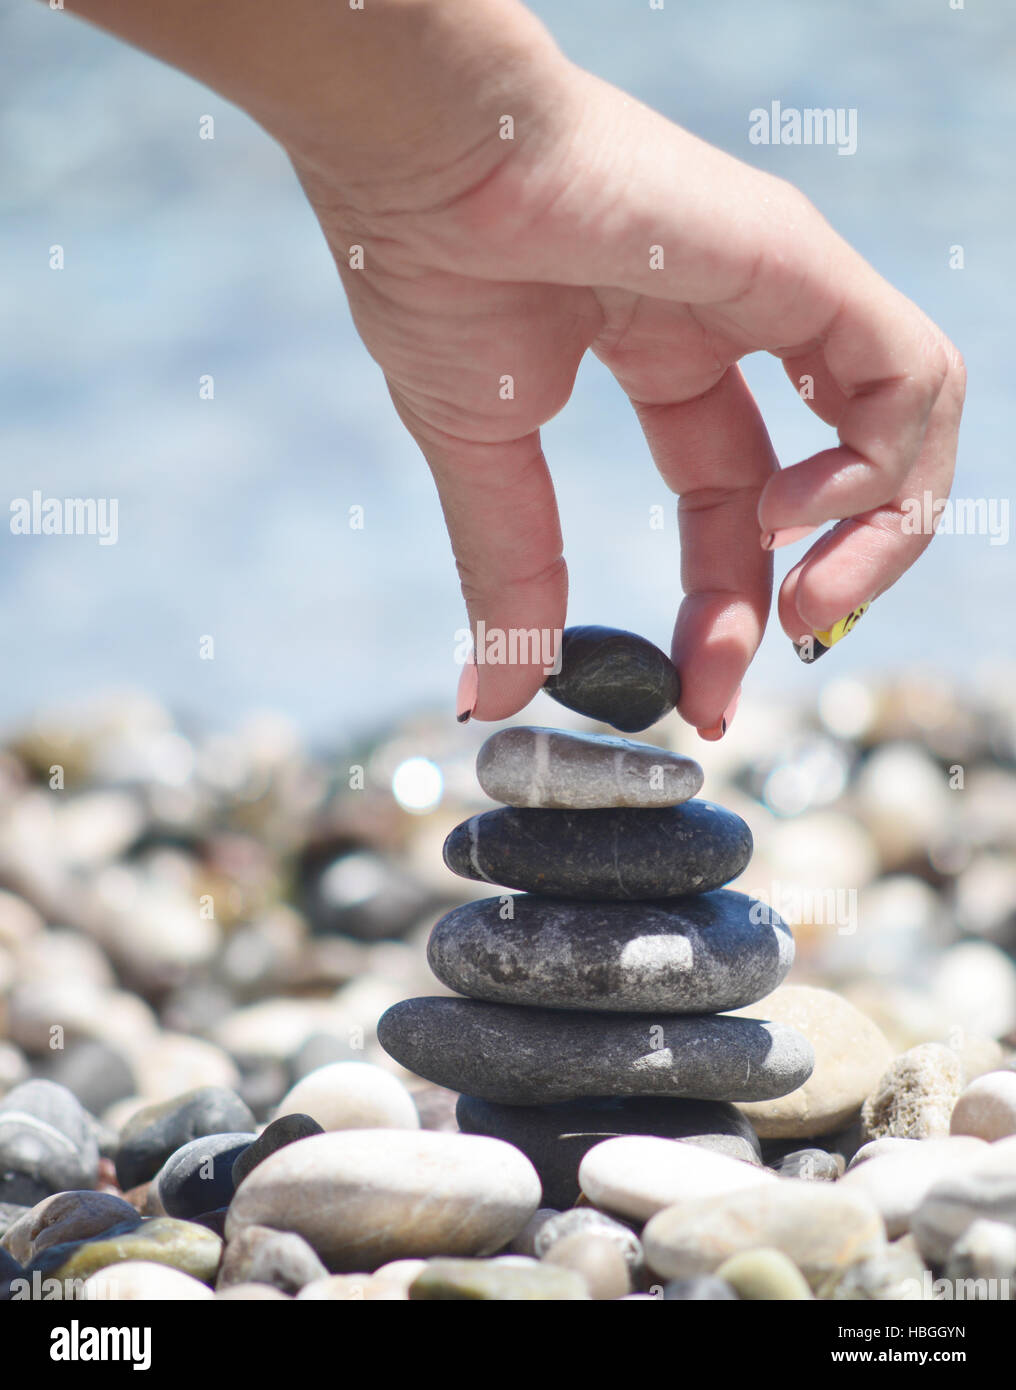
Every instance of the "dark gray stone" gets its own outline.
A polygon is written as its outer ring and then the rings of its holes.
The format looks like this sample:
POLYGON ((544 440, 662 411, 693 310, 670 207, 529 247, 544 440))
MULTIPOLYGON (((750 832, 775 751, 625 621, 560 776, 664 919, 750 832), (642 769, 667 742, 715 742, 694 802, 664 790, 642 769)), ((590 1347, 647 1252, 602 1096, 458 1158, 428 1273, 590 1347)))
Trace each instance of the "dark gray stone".
POLYGON ((313 1280, 327 1277, 329 1272, 307 1241, 300 1235, 256 1225, 247 1226, 228 1242, 223 1255, 217 1282, 218 1290, 240 1283, 267 1284, 293 1295, 313 1280))
POLYGON ((254 1132, 202 1136, 184 1145, 169 1158, 160 1170, 155 1181, 159 1198, 167 1215, 180 1219, 186 1219, 227 1206, 234 1192, 232 1172, 235 1161, 257 1137, 254 1132))
POLYGON ((808 1078, 814 1063, 813 1049, 803 1036, 785 1025, 732 1016, 610 1015, 514 1006, 443 997, 425 997, 400 1001, 379 1019, 377 1035, 384 1049, 410 1071, 436 1083, 481 1098, 516 1105, 549 1103, 589 1096, 663 1096, 735 1101, 775 1098, 794 1090, 808 1078))
POLYGON ((324 1133, 323 1127, 310 1116, 300 1113, 286 1114, 269 1124, 254 1141, 236 1158, 231 1176, 235 1190, 254 1168, 273 1153, 289 1144, 314 1135, 324 1133))
POLYGON ((92 1115, 98 1115, 116 1102, 136 1094, 137 1083, 130 1065, 118 1050, 103 1042, 91 1038, 70 1042, 64 1050, 52 1053, 35 1073, 39 1076, 67 1087, 92 1115))
POLYGON ((152 1179, 169 1157, 193 1139, 215 1134, 254 1131, 256 1121, 248 1106, 233 1090, 205 1085, 161 1103, 145 1107, 130 1118, 122 1130, 120 1146, 116 1156, 117 1179, 122 1190, 126 1191, 152 1179))
POLYGON ((527 726, 512 726, 495 732, 481 747, 476 762, 477 779, 485 792, 494 800, 518 808, 585 809, 619 807, 638 808, 666 807, 684 802, 698 794, 703 782, 703 769, 691 759, 652 745, 614 737, 527 726))
POLYGON ((563 630, 560 672, 548 678, 543 689, 563 706, 628 733, 644 730, 670 712, 680 699, 680 676, 667 655, 648 640, 628 631, 599 626, 576 626, 563 630))
POLYGON ((574 1207, 558 1213, 542 1224, 534 1239, 534 1255, 541 1260, 560 1242, 578 1235, 597 1234, 613 1242, 621 1253, 632 1277, 638 1279, 644 1268, 644 1254, 639 1237, 629 1226, 592 1207, 574 1207))
POLYGON ((724 1280, 712 1275, 706 1275, 669 1281, 664 1287, 663 1298, 668 1301, 738 1301, 738 1295, 731 1285, 724 1280))
POLYGON ((62 1191, 93 1188, 98 1177, 99 1153, 92 1119, 72 1093, 64 1087, 46 1080, 32 1080, 15 1087, 0 1102, 0 1202, 32 1207, 47 1196, 62 1191))
POLYGON ((494 1002, 614 1012, 715 1013, 753 1003, 777 988, 795 958, 792 934, 775 913, 742 893, 721 890, 692 897, 633 903, 581 901, 528 895, 482 899, 458 907, 437 922, 428 941, 428 960, 433 973, 450 988, 469 997, 494 1002))
POLYGON ((473 817, 452 829, 444 844, 444 861, 455 874, 540 894, 590 900, 654 899, 703 893, 720 887, 741 873, 752 856, 752 835, 746 823, 733 813, 708 801, 695 799, 678 806, 645 810, 619 809, 568 811, 504 808, 473 817))
POLYGON ((562 1209, 571 1207, 580 1196, 577 1168, 588 1150, 606 1139, 633 1134, 688 1140, 715 1147, 751 1163, 759 1163, 759 1142, 749 1122, 735 1106, 721 1102, 670 1098, 593 1099, 536 1106, 498 1104, 465 1094, 459 1100, 456 1113, 461 1131, 503 1139, 523 1151, 537 1169, 543 1188, 543 1205, 562 1209))

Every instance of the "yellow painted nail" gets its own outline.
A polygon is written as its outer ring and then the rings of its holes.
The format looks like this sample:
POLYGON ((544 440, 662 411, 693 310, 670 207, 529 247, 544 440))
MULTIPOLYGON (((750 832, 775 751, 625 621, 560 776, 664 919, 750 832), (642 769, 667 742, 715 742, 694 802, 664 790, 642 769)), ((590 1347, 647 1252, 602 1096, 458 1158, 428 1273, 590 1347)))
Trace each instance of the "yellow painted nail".
POLYGON ((854 627, 870 606, 870 602, 864 602, 826 630, 818 630, 794 643, 795 650, 800 659, 807 664, 812 663, 847 635, 854 627))

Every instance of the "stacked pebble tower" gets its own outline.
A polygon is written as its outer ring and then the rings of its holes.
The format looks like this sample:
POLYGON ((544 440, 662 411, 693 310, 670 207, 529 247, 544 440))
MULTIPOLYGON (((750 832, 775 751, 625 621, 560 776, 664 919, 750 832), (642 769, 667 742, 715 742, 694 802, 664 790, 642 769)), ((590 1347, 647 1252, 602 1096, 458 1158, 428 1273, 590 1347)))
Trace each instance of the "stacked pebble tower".
MULTIPOLYGON (((503 1138, 525 1151, 541 1174, 546 1205, 570 1206, 578 1195, 576 1172, 584 1151, 607 1136, 630 1133, 689 1139, 758 1163, 758 1140, 734 1103, 777 1098, 804 1084, 814 1064, 808 1040, 784 1024, 725 1014, 755 1003, 781 983, 794 958, 792 933, 773 911, 723 886, 743 871, 753 851, 749 827, 730 811, 696 797, 704 777, 698 763, 664 749, 616 737, 516 726, 494 733, 477 755, 477 776, 486 794, 506 805, 460 823, 445 840, 444 861, 459 875, 524 891, 473 901, 443 916, 431 933, 427 957, 436 976, 461 997, 410 998, 387 1010, 377 1035, 388 1053, 414 1073, 461 1093, 456 1112, 461 1130, 503 1138)), ((679 695, 678 673, 664 653, 641 637, 611 629, 575 627, 564 632, 561 669, 546 688, 561 704, 627 732, 643 730, 672 708, 679 695)))

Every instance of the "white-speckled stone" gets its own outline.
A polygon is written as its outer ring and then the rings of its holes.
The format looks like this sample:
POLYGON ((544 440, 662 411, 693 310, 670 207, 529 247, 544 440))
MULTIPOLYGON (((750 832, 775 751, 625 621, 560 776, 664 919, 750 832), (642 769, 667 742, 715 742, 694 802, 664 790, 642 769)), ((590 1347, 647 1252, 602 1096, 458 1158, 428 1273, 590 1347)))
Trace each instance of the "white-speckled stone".
POLYGON ((892 1136, 922 1140, 949 1135, 951 1113, 962 1088, 962 1068, 957 1054, 943 1044, 927 1043, 913 1048, 896 1058, 880 1078, 862 1108, 862 1135, 871 1139, 892 1136))
POLYGON ((950 1122, 950 1130, 953 1135, 971 1135, 990 1142, 1016 1135, 1016 1071, 1005 1070, 989 1072, 972 1081, 961 1094, 953 1110, 950 1122))
POLYGON ((407 1087, 393 1074, 366 1062, 341 1061, 322 1066, 309 1073, 294 1085, 278 1105, 274 1117, 300 1113, 309 1115, 327 1131, 358 1129, 418 1129, 420 1125, 418 1110, 407 1087))
POLYGON ((486 1137, 434 1131, 368 1129, 316 1135, 280 1149, 257 1166, 236 1190, 226 1222, 227 1240, 252 1223, 297 1232, 307 1240, 330 1269, 338 1272, 372 1270, 395 1259, 435 1255, 485 1255, 501 1249, 523 1228, 537 1208, 541 1193, 539 1178, 530 1161, 511 1145, 486 1137))
POLYGON ((616 807, 657 807, 677 804, 696 796, 703 783, 703 770, 695 761, 661 748, 625 739, 528 726, 516 726, 497 731, 480 747, 475 768, 481 787, 493 800, 517 807, 564 809, 586 809, 616 807))
POLYGON ((601 1142, 588 1151, 579 1166, 579 1182, 586 1197, 596 1206, 641 1221, 676 1201, 689 1199, 705 1201, 743 1189, 772 1184, 777 1179, 771 1171, 696 1145, 661 1138, 638 1136, 622 1136, 601 1142))
POLYGON ((127 1261, 105 1267, 85 1280, 81 1293, 84 1300, 117 1301, 199 1301, 214 1299, 214 1293, 210 1287, 195 1278, 167 1265, 146 1261, 127 1261))

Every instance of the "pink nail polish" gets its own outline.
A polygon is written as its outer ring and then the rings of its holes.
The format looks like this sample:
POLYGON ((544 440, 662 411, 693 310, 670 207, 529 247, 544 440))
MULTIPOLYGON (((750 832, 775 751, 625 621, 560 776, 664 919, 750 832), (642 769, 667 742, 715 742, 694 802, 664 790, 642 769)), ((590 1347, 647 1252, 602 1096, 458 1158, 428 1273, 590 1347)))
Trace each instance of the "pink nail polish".
POLYGON ((461 723, 468 722, 476 706, 478 695, 478 671, 471 655, 463 667, 459 679, 457 695, 457 720, 461 723))
POLYGON ((762 543, 764 548, 768 550, 775 550, 794 543, 805 538, 810 535, 817 529, 817 525, 809 525, 787 528, 769 533, 767 537, 763 537, 762 543))

